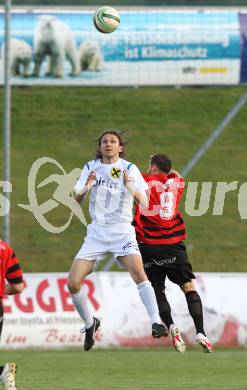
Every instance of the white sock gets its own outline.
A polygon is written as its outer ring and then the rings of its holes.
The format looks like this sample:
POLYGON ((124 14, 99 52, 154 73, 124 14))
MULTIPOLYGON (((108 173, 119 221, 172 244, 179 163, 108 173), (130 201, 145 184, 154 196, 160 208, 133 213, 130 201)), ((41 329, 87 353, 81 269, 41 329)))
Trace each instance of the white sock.
POLYGON ((72 298, 72 301, 80 317, 81 317, 85 324, 85 327, 88 328, 93 324, 93 316, 88 306, 87 299, 86 295, 82 287, 79 292, 74 294, 71 294, 72 298))
POLYGON ((162 322, 160 317, 157 303, 154 291, 152 286, 150 282, 146 280, 146 281, 139 283, 137 286, 141 300, 145 306, 149 316, 152 324, 155 323, 161 324, 162 322))

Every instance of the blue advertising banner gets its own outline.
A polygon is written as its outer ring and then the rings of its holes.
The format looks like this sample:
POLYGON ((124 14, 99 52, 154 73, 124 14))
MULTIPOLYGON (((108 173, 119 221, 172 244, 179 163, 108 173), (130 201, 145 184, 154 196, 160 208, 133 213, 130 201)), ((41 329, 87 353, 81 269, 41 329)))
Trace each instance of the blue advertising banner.
MULTIPOLYGON (((37 84, 88 85, 191 85, 218 84, 238 84, 240 73, 240 59, 241 47, 239 13, 232 11, 188 11, 184 10, 170 11, 149 9, 142 10, 119 10, 121 18, 121 24, 116 32, 109 34, 103 34, 97 31, 93 24, 93 15, 95 10, 75 10, 71 11, 59 9, 33 10, 13 10, 12 17, 12 28, 11 53, 13 82, 17 84, 33 85, 37 84)), ((4 16, 0 9, 0 42, 3 60, 4 23, 4 16)), ((3 75, 3 62, 0 67, 0 82, 3 75)))
POLYGON ((247 14, 244 14, 240 13, 239 17, 240 23, 241 43, 241 61, 240 78, 240 82, 242 83, 246 83, 247 81, 247 14))

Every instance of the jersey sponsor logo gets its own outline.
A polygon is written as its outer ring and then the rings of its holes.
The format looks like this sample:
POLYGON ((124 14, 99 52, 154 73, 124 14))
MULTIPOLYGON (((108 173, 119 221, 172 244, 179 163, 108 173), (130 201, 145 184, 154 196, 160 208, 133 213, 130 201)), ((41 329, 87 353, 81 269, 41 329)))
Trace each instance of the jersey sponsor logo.
POLYGON ((121 169, 114 167, 111 169, 111 177, 115 179, 120 177, 121 173, 121 169))
POLYGON ((99 186, 101 186, 109 188, 117 188, 119 184, 118 182, 113 181, 109 179, 105 179, 105 180, 101 177, 97 179, 96 180, 94 186, 94 187, 99 186))

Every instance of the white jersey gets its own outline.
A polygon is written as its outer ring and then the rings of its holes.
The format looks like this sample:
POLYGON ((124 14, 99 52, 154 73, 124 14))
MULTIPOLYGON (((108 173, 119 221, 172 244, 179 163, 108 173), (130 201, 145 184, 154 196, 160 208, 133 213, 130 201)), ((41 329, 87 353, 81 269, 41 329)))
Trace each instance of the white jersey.
POLYGON ((126 170, 133 183, 133 184, 137 191, 146 196, 146 191, 148 187, 139 170, 135 165, 119 157, 119 160, 112 164, 103 164, 99 159, 88 162, 84 167, 77 183, 74 188, 75 192, 80 192, 85 186, 89 174, 93 171, 96 173, 96 179, 90 193, 89 206, 89 210, 92 221, 102 225, 109 225, 125 223, 131 223, 133 219, 132 209, 133 207, 133 197, 126 188, 123 182, 123 172, 126 170))

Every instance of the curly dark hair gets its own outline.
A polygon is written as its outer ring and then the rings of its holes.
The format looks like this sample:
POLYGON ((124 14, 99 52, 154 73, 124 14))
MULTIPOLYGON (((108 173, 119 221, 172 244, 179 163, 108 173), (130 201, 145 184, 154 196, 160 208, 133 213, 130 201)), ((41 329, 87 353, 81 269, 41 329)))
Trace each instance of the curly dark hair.
POLYGON ((95 156, 95 160, 104 158, 103 157, 102 154, 100 150, 101 142, 104 135, 108 134, 116 136, 118 138, 120 146, 122 146, 122 150, 119 154, 120 159, 125 157, 125 147, 127 143, 127 142, 124 141, 122 136, 124 132, 123 131, 113 130, 106 130, 100 137, 96 139, 98 145, 95 156))

